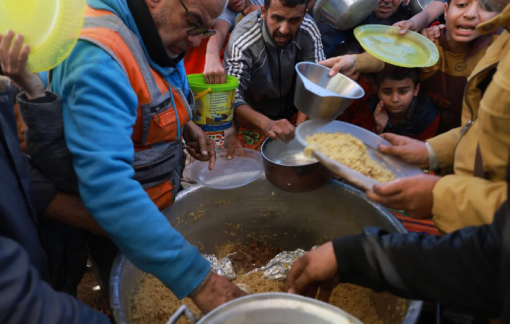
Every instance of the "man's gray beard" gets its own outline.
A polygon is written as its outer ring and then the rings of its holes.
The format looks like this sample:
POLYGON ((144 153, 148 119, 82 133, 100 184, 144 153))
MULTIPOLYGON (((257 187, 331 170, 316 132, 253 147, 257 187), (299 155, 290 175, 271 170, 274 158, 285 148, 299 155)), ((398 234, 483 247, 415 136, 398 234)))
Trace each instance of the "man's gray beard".
POLYGON ((493 12, 501 13, 504 9, 510 2, 510 0, 478 0, 479 3, 481 7, 485 10, 493 12))

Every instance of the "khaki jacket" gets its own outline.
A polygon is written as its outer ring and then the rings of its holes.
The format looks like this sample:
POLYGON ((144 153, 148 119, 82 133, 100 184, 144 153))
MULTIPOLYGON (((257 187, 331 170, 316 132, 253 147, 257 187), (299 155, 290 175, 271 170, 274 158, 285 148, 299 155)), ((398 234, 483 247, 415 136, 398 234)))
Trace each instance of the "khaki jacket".
POLYGON ((440 230, 447 233, 468 226, 475 226, 491 223, 495 212, 507 198, 507 184, 505 180, 510 146, 510 35, 508 31, 510 24, 510 4, 502 13, 491 20, 479 26, 478 30, 484 34, 490 33, 505 25, 507 30, 488 48, 486 54, 477 65, 469 78, 466 87, 462 115, 462 126, 428 140, 434 150, 443 169, 454 169, 454 174, 445 176, 437 183, 433 191, 433 219, 440 230), (484 177, 475 177, 475 162, 478 146, 480 151, 479 158, 483 164, 484 177))

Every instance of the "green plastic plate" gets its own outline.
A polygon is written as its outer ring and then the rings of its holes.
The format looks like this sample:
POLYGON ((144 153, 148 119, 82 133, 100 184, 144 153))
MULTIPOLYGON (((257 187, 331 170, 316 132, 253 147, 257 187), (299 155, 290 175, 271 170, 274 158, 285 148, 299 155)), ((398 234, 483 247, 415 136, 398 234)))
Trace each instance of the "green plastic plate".
POLYGON ((418 33, 409 31, 404 35, 399 34, 400 28, 396 27, 381 25, 365 25, 355 28, 354 34, 364 49, 375 57, 385 62, 398 66, 411 68, 428 67, 435 65, 439 59, 439 53, 435 44, 425 37, 418 33))

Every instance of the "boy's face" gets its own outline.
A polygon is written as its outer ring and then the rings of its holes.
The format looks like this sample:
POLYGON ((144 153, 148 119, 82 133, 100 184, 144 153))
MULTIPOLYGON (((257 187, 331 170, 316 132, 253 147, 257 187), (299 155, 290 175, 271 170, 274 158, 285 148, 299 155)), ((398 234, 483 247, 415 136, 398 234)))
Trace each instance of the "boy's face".
POLYGON ((479 32, 475 29, 477 25, 491 19, 497 15, 497 13, 484 10, 480 6, 477 0, 452 0, 449 6, 445 4, 446 29, 453 39, 457 42, 471 42, 480 36, 479 32))
POLYGON ((235 12, 241 12, 244 10, 246 2, 245 0, 229 0, 228 4, 228 8, 229 8, 235 12))
POLYGON ((389 114, 395 114, 406 113, 412 101, 418 94, 420 86, 419 84, 415 86, 411 78, 407 78, 399 81, 397 80, 385 79, 378 85, 378 93, 379 99, 383 101, 384 107, 389 114))
POLYGON ((374 11, 373 12, 376 16, 377 17, 383 19, 388 18, 394 14, 398 9, 402 1, 403 0, 380 0, 378 5, 374 11))

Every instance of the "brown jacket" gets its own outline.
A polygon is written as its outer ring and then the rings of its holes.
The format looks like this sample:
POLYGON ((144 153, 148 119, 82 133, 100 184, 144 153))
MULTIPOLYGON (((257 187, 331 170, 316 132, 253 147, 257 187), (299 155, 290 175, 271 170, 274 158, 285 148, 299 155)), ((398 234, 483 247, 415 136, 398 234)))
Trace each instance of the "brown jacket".
POLYGON ((440 230, 448 233, 460 228, 491 223, 495 212, 507 198, 507 184, 505 180, 510 142, 510 34, 508 30, 510 23, 510 4, 499 16, 477 27, 484 34, 493 32, 500 27, 506 25, 506 31, 487 49, 486 54, 477 65, 469 78, 466 86, 462 116, 462 124, 467 126, 457 128, 429 140, 430 144, 437 155, 442 168, 447 169, 453 166, 454 174, 445 176, 437 183, 433 191, 433 219, 440 230), (480 177, 475 175, 475 160, 477 156, 477 146, 480 151, 478 158, 483 166, 480 177))
POLYGON ((421 88, 434 102, 440 110, 441 117, 438 131, 438 135, 461 126, 461 120, 464 90, 466 86, 468 78, 478 63, 485 54, 487 49, 498 37, 499 33, 491 33, 477 38, 472 47, 467 53, 459 54, 450 53, 450 49, 445 34, 445 30, 441 36, 435 43, 440 54, 440 58, 436 64, 430 67, 420 68, 420 78, 421 88))

